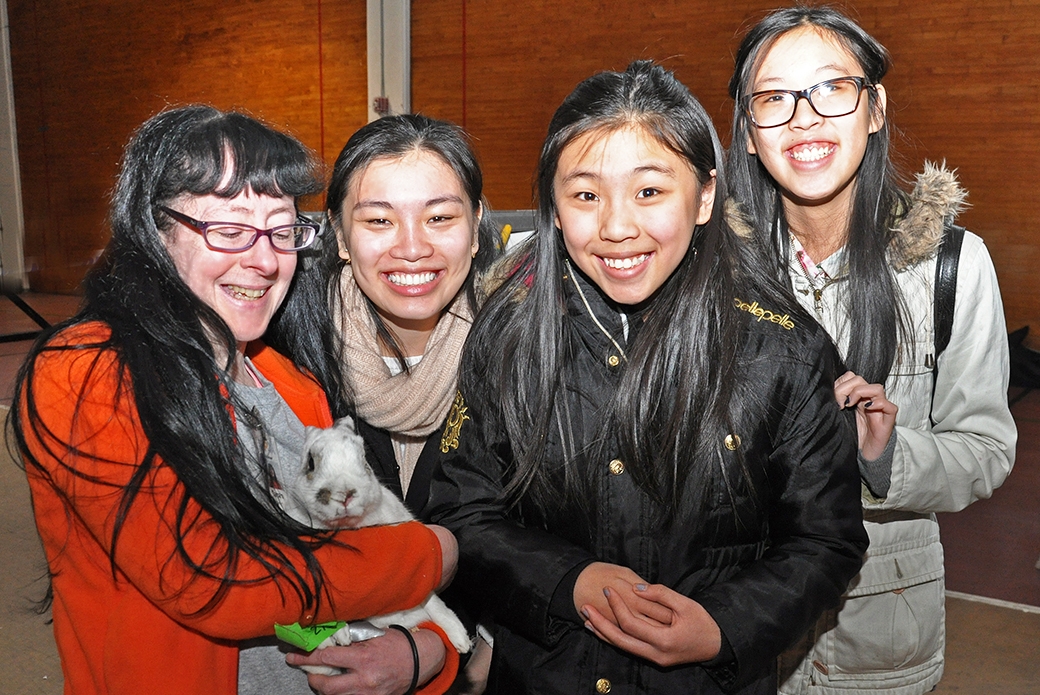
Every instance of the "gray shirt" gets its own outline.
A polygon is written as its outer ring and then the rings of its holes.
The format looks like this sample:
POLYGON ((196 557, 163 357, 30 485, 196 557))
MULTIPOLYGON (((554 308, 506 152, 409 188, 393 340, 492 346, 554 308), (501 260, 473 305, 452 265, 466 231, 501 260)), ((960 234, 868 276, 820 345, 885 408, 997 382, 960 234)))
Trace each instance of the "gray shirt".
MULTIPOLYGON (((255 387, 232 382, 231 390, 235 398, 244 406, 246 412, 236 409, 236 430, 250 469, 257 481, 260 495, 264 495, 263 487, 273 480, 289 480, 294 468, 300 465, 305 438, 305 427, 271 383, 260 374, 247 358, 247 368, 262 385, 255 387)), ((238 695, 313 695, 305 672, 285 664, 285 654, 293 648, 272 636, 240 642, 238 681, 238 695)))

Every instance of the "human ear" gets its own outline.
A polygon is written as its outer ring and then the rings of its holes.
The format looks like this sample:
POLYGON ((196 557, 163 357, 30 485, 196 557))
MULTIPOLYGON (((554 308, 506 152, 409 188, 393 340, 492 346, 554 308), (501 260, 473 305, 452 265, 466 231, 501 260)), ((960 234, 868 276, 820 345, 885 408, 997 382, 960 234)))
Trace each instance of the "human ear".
POLYGON ((748 154, 753 155, 757 155, 757 149, 753 138, 750 131, 747 136, 747 142, 746 147, 748 154))
POLYGON ((701 186, 700 191, 700 203, 695 224, 700 225, 707 223, 710 220, 713 210, 715 200, 716 184, 716 169, 710 171, 710 180, 701 186))
POLYGON ((479 228, 484 211, 482 202, 480 202, 476 211, 472 235, 471 253, 471 257, 475 257, 479 250, 479 228))
POLYGON ((329 221, 329 223, 335 233, 338 247, 338 256, 349 264, 351 259, 346 244, 346 232, 333 222, 333 218, 331 212, 326 209, 326 217, 329 221))
POLYGON ((887 105, 887 94, 884 86, 879 83, 874 86, 877 97, 876 108, 871 110, 871 118, 869 132, 871 134, 878 132, 883 126, 885 122, 887 105))

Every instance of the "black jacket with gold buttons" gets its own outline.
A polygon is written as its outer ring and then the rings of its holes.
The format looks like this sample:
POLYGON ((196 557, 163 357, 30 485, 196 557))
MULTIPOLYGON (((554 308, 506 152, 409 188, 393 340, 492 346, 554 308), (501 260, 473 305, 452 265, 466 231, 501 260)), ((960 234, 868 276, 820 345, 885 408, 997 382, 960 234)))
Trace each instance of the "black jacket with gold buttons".
MULTIPOLYGON (((862 523, 854 425, 838 408, 832 393, 839 361, 825 333, 814 323, 760 307, 750 297, 736 299, 734 309, 747 317, 747 338, 740 361, 747 384, 762 396, 759 408, 718 444, 723 461, 732 464, 739 449, 752 477, 757 497, 738 490, 732 497, 719 491, 704 513, 661 528, 649 496, 635 484, 617 456, 576 462, 575 468, 592 481, 593 505, 562 497, 553 509, 536 508, 525 499, 512 508, 503 503, 501 494, 510 470, 510 448, 493 403, 475 402, 462 392, 448 418, 440 462, 423 517, 450 527, 459 540, 460 560, 454 590, 497 624, 488 693, 577 694, 776 693, 776 656, 805 632, 825 608, 836 605, 849 580, 858 572, 867 543, 862 523), (593 560, 625 565, 650 582, 664 584, 702 604, 724 634, 724 653, 710 663, 661 668, 604 643, 584 628, 571 600, 576 575, 593 560)), ((627 341, 621 317, 590 283, 581 282, 582 294, 568 281, 566 310, 572 338, 569 353, 582 377, 566 387, 573 428, 586 445, 599 434, 603 408, 618 385, 627 341)), ((547 461, 562 450, 557 427, 551 427, 547 461)), ((686 489, 705 484, 690 477, 686 489)), ((640 322, 630 318, 629 332, 640 322)))

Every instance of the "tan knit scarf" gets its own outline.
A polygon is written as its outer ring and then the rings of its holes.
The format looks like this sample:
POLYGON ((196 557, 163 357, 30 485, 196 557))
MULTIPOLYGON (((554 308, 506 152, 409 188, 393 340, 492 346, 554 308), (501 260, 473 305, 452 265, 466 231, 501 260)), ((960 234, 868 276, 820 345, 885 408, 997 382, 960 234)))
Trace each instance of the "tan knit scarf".
POLYGON ((417 461, 428 436, 441 426, 455 397, 462 348, 473 321, 473 312, 464 292, 460 292, 441 317, 429 339, 421 361, 409 371, 392 376, 383 358, 376 334, 376 327, 363 294, 354 280, 350 266, 345 266, 340 279, 340 306, 334 310, 344 344, 342 366, 345 378, 353 390, 358 415, 372 426, 390 431, 401 475, 402 487, 406 493, 417 461))

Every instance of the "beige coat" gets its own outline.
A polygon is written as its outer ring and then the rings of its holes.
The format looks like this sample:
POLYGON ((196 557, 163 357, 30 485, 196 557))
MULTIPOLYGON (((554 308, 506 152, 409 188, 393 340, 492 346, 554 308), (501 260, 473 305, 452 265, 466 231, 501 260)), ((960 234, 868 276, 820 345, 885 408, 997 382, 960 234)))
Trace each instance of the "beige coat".
MULTIPOLYGON (((901 358, 885 384, 888 399, 899 406, 890 491, 885 499, 874 499, 864 486, 864 521, 871 542, 862 571, 849 585, 841 611, 826 613, 800 647, 785 655, 780 664, 783 694, 838 695, 915 695, 930 691, 942 676, 945 630, 943 554, 935 512, 957 512, 977 500, 988 498, 1003 482, 1013 466, 1017 431, 1006 402, 1009 373, 1008 344, 1002 304, 993 265, 982 239, 966 231, 958 270, 955 314, 951 342, 940 358, 934 401, 932 397, 934 259, 945 220, 954 218, 965 197, 951 172, 929 165, 918 178, 910 211, 890 249, 890 262, 915 328, 913 359, 901 358)), ((798 300, 818 318, 844 355, 848 346, 848 317, 841 306, 840 281, 822 293, 822 312, 817 314, 806 277, 793 257, 789 270, 798 300)), ((842 274, 842 252, 822 262, 831 278, 842 274)))

